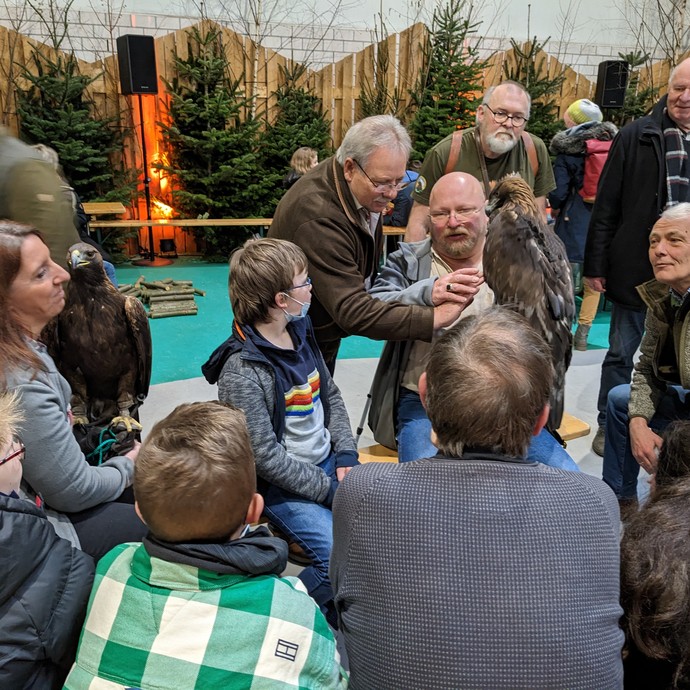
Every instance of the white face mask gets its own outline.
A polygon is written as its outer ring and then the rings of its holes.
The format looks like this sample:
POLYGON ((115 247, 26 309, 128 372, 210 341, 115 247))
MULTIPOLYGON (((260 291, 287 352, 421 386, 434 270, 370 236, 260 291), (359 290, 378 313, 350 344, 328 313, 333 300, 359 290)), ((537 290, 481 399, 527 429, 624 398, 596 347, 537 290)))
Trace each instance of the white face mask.
POLYGON ((309 311, 310 303, 308 302, 301 302, 292 297, 288 293, 283 293, 290 299, 294 301, 301 306, 300 313, 295 315, 296 314, 291 314, 284 309, 282 309, 288 323, 302 319, 306 317, 309 311))

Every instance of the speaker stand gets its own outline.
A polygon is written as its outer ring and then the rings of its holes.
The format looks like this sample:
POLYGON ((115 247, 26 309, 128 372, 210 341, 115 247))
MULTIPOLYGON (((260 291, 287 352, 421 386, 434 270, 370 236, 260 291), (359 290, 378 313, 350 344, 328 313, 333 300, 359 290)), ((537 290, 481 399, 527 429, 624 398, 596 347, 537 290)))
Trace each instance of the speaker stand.
MULTIPOLYGON (((145 137, 142 98, 142 94, 137 94, 140 120, 143 167, 144 170, 143 175, 145 198, 147 218, 151 218, 150 182, 145 137)), ((148 238, 149 242, 148 257, 132 262, 133 265, 142 266, 149 266, 153 267, 169 265, 174 262, 169 259, 155 257, 153 227, 148 225, 148 238)))

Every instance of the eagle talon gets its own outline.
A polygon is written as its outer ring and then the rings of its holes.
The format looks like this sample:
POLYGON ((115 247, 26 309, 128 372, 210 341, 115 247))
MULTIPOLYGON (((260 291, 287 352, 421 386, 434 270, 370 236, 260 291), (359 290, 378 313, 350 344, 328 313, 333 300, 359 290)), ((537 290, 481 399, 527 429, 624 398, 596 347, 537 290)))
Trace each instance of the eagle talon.
POLYGON ((123 428, 129 433, 133 431, 141 431, 143 427, 141 424, 131 417, 118 416, 113 418, 111 422, 111 426, 115 428, 123 428))

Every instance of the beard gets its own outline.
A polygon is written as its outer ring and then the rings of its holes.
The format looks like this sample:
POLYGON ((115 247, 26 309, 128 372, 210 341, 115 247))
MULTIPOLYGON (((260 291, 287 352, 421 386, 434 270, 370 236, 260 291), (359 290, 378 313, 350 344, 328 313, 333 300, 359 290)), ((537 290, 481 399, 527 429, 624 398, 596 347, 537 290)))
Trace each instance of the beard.
POLYGON ((486 137, 487 146, 494 154, 501 155, 506 153, 513 149, 517 143, 517 139, 511 132, 496 132, 498 133, 488 134, 486 137))
POLYGON ((438 246, 437 250, 439 254, 444 254, 454 259, 464 259, 472 255, 478 244, 482 238, 476 233, 471 232, 460 239, 456 235, 454 239, 449 239, 458 231, 450 231, 437 241, 438 246))

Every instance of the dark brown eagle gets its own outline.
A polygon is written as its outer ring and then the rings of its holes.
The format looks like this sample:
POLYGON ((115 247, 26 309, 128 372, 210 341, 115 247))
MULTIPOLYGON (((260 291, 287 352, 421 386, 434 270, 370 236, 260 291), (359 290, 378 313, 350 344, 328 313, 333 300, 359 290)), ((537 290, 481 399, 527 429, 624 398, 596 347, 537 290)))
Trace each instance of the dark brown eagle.
POLYGON ((560 426, 563 414, 565 378, 572 356, 572 325, 575 314, 575 307, 570 266, 564 245, 558 236, 546 226, 530 186, 520 176, 509 176, 498 182, 491 194, 487 208, 490 218, 483 256, 483 271, 487 283, 494 293, 496 304, 509 306, 525 316, 550 346, 555 373, 554 386, 550 401, 549 429, 555 431, 560 426))
POLYGON ((124 427, 127 431, 140 430, 141 426, 133 416, 148 393, 151 373, 152 343, 147 315, 144 308, 136 298, 121 295, 106 276, 100 252, 89 244, 79 243, 69 247, 67 258, 67 265, 71 278, 66 290, 66 304, 60 315, 47 328, 43 335, 44 341, 59 370, 71 386, 74 424, 98 422, 124 427))

